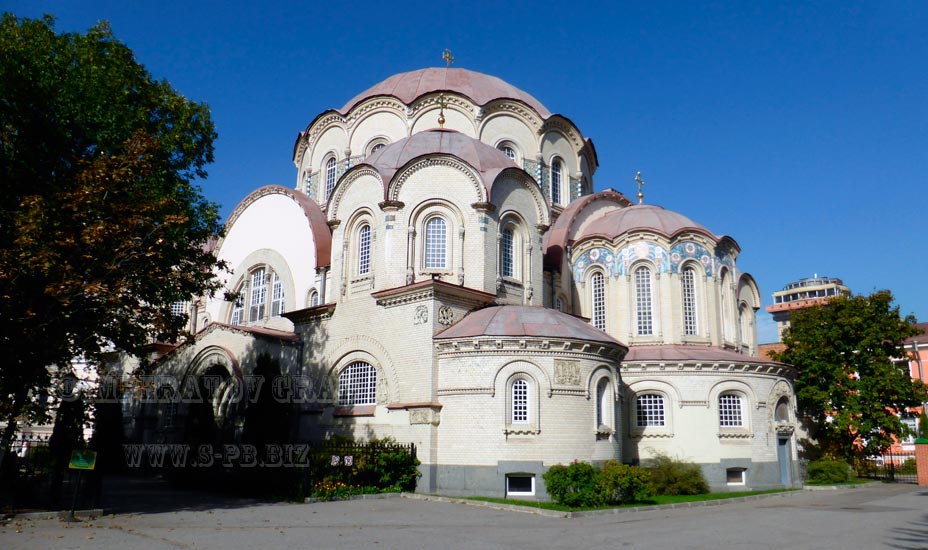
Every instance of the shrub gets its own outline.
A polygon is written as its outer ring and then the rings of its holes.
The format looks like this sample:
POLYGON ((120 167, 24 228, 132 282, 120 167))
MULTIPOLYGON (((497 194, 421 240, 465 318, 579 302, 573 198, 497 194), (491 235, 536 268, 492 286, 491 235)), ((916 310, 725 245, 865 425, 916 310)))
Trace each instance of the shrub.
POLYGON ((600 478, 600 493, 605 503, 618 504, 629 502, 642 501, 652 496, 652 489, 650 483, 650 473, 642 468, 622 464, 616 461, 607 461, 602 468, 600 478))
POLYGON ((589 463, 575 461, 568 466, 560 465, 552 466, 543 476, 549 494, 556 503, 572 507, 593 507, 605 504, 601 491, 600 481, 601 472, 589 463))
POLYGON ((818 484, 825 484, 844 483, 850 480, 850 471, 848 465, 842 461, 827 458, 823 458, 810 462, 807 468, 808 483, 813 485, 818 484))
POLYGON ((658 454, 651 462, 647 470, 651 475, 651 482, 654 492, 659 495, 689 495, 704 494, 709 492, 709 488, 701 469, 697 464, 672 458, 666 455, 658 454))

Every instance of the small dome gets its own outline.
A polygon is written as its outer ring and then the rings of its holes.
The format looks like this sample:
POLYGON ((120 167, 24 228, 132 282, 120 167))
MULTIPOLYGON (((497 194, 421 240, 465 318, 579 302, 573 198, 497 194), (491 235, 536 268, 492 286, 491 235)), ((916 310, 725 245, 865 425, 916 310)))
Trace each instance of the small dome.
POLYGON ((641 204, 626 207, 613 211, 590 223, 581 234, 576 235, 576 241, 592 237, 602 237, 608 239, 613 239, 621 235, 636 231, 652 231, 668 237, 672 237, 684 231, 693 231, 701 233, 718 242, 719 238, 706 228, 683 215, 654 205, 641 204))
POLYGON ((550 118, 550 113, 539 101, 529 94, 496 77, 464 69, 454 68, 428 68, 394 75, 379 83, 356 96, 344 105, 340 112, 345 114, 358 103, 370 97, 383 96, 394 96, 408 106, 421 96, 442 91, 459 93, 469 98, 477 105, 483 106, 496 99, 513 99, 526 104, 532 108, 543 118, 550 118))
POLYGON ((625 345, 579 318, 548 308, 528 306, 503 305, 484 308, 467 314, 463 319, 437 336, 436 339, 470 338, 484 336, 563 338, 604 343, 626 348, 625 345))
POLYGON ((498 174, 508 168, 520 168, 505 153, 457 131, 448 129, 432 129, 416 133, 409 137, 388 145, 365 160, 365 164, 373 166, 381 175, 385 184, 389 183, 395 173, 410 161, 418 157, 430 154, 445 154, 457 157, 478 171, 482 177, 485 185, 489 189, 498 174))

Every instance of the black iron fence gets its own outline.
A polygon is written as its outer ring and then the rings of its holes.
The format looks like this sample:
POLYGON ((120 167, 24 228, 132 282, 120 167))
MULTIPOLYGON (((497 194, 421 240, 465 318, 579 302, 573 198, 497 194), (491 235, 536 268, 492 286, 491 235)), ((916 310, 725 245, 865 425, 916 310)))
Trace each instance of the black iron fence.
POLYGON ((893 452, 890 450, 881 455, 867 458, 858 467, 858 476, 873 479, 877 479, 888 482, 917 483, 917 473, 915 455, 914 451, 893 452))

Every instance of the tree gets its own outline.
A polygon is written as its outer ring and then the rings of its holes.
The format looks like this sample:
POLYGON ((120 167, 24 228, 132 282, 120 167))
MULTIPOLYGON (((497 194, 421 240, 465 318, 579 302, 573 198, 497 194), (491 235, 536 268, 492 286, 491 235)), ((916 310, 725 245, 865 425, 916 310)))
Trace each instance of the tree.
POLYGON ((795 311, 791 316, 791 325, 783 334, 784 351, 773 354, 773 359, 794 365, 799 370, 796 381, 797 407, 820 451, 849 461, 856 457, 880 453, 908 431, 898 414, 920 404, 928 398, 924 383, 909 376, 908 363, 897 360, 907 356, 902 346, 904 339, 917 333, 913 316, 902 318, 890 291, 879 291, 869 296, 847 296, 837 297, 820 306, 795 311))
POLYGON ((183 329, 184 317, 171 314, 169 304, 219 290, 214 273, 220 266, 208 245, 221 233, 217 205, 205 200, 194 180, 207 176, 204 167, 212 161, 215 133, 206 104, 190 102, 164 81, 156 81, 134 58, 131 50, 115 38, 105 22, 82 34, 56 34, 52 17, 32 21, 4 13, 0 27, 0 197, 0 375, 0 413, 10 421, 0 444, 0 460, 15 430, 15 420, 24 413, 44 414, 41 401, 32 398, 49 386, 48 365, 66 366, 75 356, 97 361, 108 346, 134 353, 152 339, 175 340, 183 329))

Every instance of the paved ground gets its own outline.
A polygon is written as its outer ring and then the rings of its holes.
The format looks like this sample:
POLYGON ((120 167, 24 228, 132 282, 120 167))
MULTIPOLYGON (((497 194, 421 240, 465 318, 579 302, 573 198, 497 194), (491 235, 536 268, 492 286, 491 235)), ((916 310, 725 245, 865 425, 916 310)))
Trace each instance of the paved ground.
MULTIPOLYGON (((138 548, 145 549, 178 548, 439 548, 446 550, 457 548, 542 548, 701 549, 705 548, 798 549, 928 549, 928 490, 911 485, 873 484, 857 488, 797 493, 751 501, 702 507, 666 509, 572 518, 550 518, 528 513, 495 510, 483 507, 408 498, 307 504, 271 504, 164 490, 161 498, 150 498, 149 504, 91 521, 68 525, 55 519, 15 519, 0 526, 0 548, 138 548)), ((127 485, 125 495, 146 488, 127 485)))

